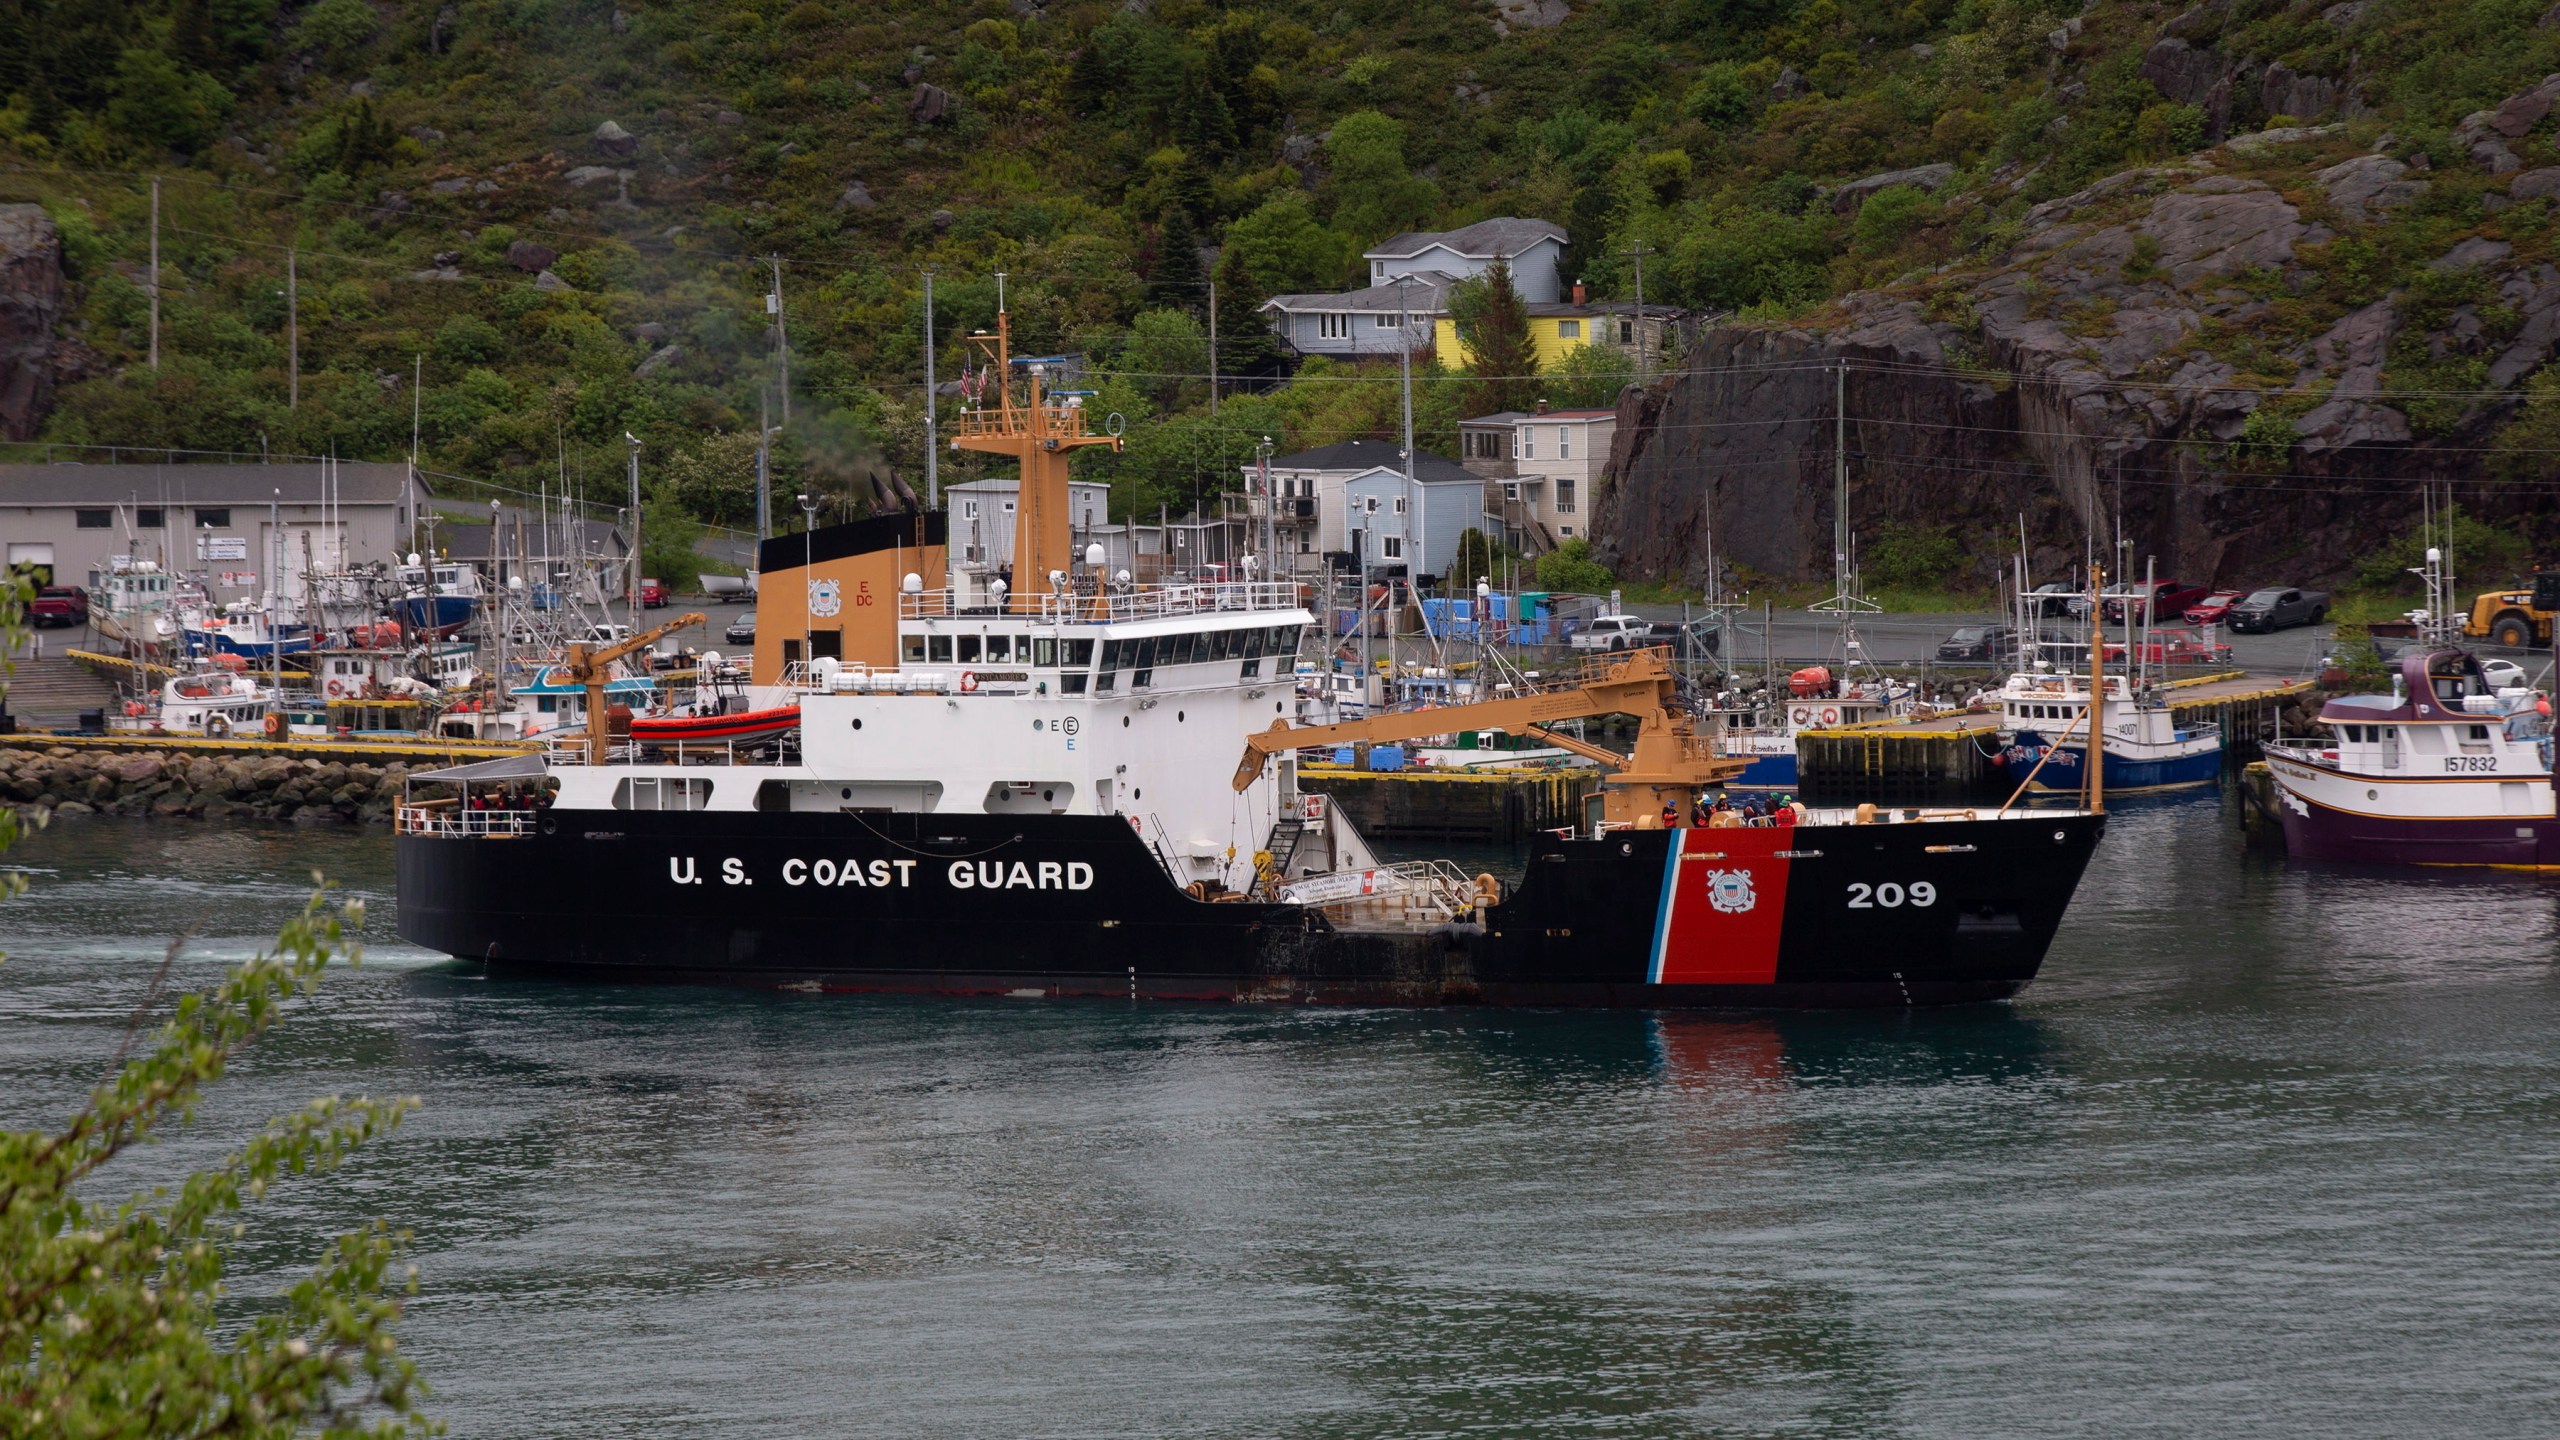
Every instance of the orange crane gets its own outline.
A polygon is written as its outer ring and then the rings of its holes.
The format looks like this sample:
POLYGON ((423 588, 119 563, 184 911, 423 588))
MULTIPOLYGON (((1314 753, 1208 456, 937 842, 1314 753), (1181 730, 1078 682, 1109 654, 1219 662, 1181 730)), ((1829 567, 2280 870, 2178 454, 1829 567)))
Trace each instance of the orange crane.
POLYGON ((638 634, 606 646, 594 647, 585 642, 570 643, 554 672, 561 680, 582 686, 585 696, 588 762, 597 766, 607 763, 610 750, 609 718, 605 701, 609 665, 681 629, 705 623, 705 615, 689 611, 638 634))
POLYGON ((1677 704, 1676 679, 1665 650, 1656 648, 1615 653, 1590 667, 1577 684, 1502 698, 1384 715, 1330 725, 1293 728, 1283 719, 1264 732, 1250 736, 1232 784, 1241 793, 1257 780, 1272 755, 1293 750, 1361 742, 1390 742, 1466 730, 1494 729, 1532 737, 1593 760, 1604 766, 1604 817, 1612 822, 1639 824, 1670 808, 1683 825, 1691 822, 1693 797, 1701 787, 1722 783, 1742 771, 1748 762, 1720 756, 1711 738, 1697 735, 1690 716, 1677 704), (1626 714, 1640 722, 1632 754, 1624 755, 1545 728, 1559 720, 1626 714))

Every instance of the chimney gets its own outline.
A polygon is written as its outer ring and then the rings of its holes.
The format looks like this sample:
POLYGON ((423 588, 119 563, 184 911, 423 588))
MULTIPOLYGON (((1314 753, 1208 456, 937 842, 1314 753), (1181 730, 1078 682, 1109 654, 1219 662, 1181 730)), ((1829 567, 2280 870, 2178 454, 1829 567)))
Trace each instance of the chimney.
POLYGON ((1535 402, 1534 413, 1543 416, 1549 412, 1549 402, 1542 398, 1535 402))
POLYGON ((1572 303, 1578 307, 1586 303, 1586 287, 1584 281, 1577 279, 1572 286, 1572 303))

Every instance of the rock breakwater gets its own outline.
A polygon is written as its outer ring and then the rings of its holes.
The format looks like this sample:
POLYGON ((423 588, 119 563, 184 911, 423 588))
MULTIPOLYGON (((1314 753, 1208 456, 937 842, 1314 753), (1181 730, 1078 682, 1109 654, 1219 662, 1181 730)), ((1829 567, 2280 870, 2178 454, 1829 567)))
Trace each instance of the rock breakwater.
POLYGON ((57 747, 0 751, 0 800, 17 807, 67 814, 286 820, 297 823, 387 823, 410 769, 404 764, 375 765, 290 757, 198 755, 158 751, 93 751, 57 747))

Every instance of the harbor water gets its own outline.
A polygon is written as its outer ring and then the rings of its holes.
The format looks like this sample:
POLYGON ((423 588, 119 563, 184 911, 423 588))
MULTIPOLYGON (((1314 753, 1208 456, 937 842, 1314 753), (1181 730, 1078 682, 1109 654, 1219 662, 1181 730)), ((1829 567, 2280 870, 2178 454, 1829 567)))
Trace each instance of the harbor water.
POLYGON ((375 943, 241 1062, 196 1126, 109 1177, 138 1184, 210 1157, 263 1116, 328 1091, 418 1094, 420 1111, 338 1174, 279 1185, 256 1213, 235 1290, 247 1298, 290 1284, 325 1234, 380 1215, 412 1229, 424 1287, 403 1328, 456 1436, 2406 1435, 2547 1436, 2560 1419, 2560 878, 2321 872, 2242 851, 2228 796, 2122 807, 2039 982, 2015 1004, 1920 1014, 1712 1015, 1281 1009, 1027 1000, 953 1001, 495 982, 391 940, 390 840, 379 831, 66 818, 7 857, 34 885, 0 917, 0 1125, 54 1123, 101 1076, 174 936, 182 983, 205 983, 296 907, 315 868, 369 899, 375 943))

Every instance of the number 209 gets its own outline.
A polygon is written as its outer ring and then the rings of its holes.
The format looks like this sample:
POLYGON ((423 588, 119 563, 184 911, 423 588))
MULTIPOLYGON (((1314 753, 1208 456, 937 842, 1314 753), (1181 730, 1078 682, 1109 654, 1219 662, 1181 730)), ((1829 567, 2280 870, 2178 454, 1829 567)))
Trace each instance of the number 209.
POLYGON ((1852 883, 1847 887, 1849 892, 1848 908, 1898 908, 1906 904, 1916 907, 1926 907, 1934 904, 1937 896, 1934 884, 1921 880, 1906 886, 1891 882, 1871 886, 1865 883, 1852 883))

